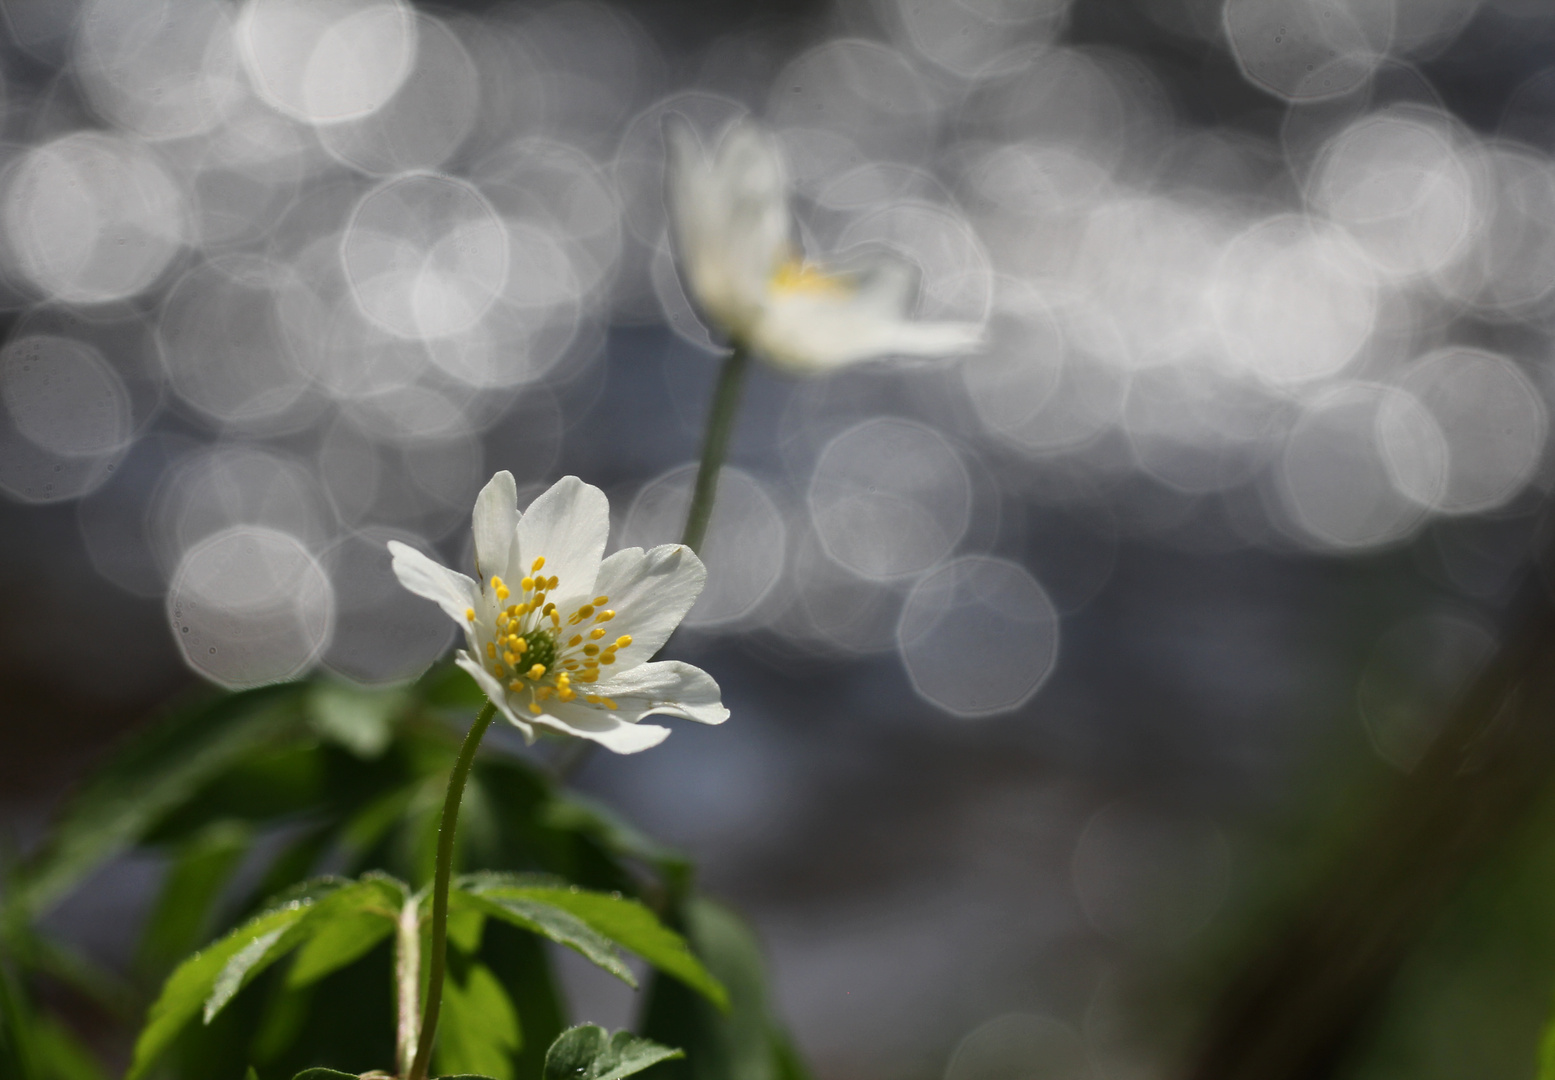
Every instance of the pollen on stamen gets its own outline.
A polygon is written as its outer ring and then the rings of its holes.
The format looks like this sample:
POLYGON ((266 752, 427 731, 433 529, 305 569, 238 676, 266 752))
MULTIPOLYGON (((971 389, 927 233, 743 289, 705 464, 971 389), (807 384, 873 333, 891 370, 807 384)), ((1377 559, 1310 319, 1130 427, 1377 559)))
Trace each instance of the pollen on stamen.
POLYGON ((556 575, 552 575, 548 580, 547 585, 547 589, 554 590, 557 586, 560 580, 556 575))
POLYGON ((582 639, 581 635, 575 635, 567 641, 568 647, 575 647, 581 643, 582 639))
POLYGON ((590 638, 594 640, 598 640, 604 637, 606 631, 601 627, 597 626, 590 631, 590 638))
POLYGON ((528 677, 532 680, 537 680, 543 677, 546 672, 546 667, 542 664, 536 663, 528 670, 528 677))
POLYGON ((596 622, 602 623, 610 621, 614 618, 616 613, 612 610, 606 610, 596 615, 596 622))
POLYGON ((532 562, 531 573, 537 572, 542 569, 545 563, 545 559, 544 556, 539 556, 532 562))
POLYGON ((496 655, 496 647, 494 642, 487 642, 485 648, 488 659, 495 659, 496 655))
POLYGON ((602 595, 595 598, 592 602, 595 607, 602 608, 609 600, 608 595, 602 595))
POLYGON ((473 622, 475 620, 476 616, 475 610, 471 607, 466 609, 465 618, 466 616, 467 621, 473 622))
POLYGON ((535 702, 530 702, 528 708, 531 713, 538 715, 543 711, 540 705, 535 702))
POLYGON ((620 649, 629 647, 632 643, 633 639, 630 635, 622 635, 617 640, 614 647, 620 649))
POLYGON ((521 581, 521 587, 524 592, 532 591, 534 586, 534 579, 531 577, 524 577, 521 581))

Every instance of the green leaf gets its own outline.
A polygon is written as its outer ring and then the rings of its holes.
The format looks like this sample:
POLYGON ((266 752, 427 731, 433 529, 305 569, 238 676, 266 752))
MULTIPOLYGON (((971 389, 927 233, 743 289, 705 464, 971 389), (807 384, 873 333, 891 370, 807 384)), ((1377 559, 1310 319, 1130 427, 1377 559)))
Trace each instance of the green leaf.
POLYGON ((462 980, 450 978, 445 984, 435 1061, 439 1072, 480 1074, 499 1080, 514 1080, 513 1056, 522 1046, 522 1033, 518 1014, 499 981, 489 968, 479 963, 470 963, 462 980))
POLYGON ((602 936, 638 954, 652 966, 692 987, 725 1012, 730 1005, 725 988, 690 950, 684 938, 663 925, 653 913, 637 900, 570 887, 535 885, 516 875, 480 874, 463 879, 460 885, 472 892, 491 899, 525 900, 544 904, 571 913, 602 936))
POLYGON ((685 1057, 683 1050, 666 1047, 624 1031, 609 1035, 598 1025, 580 1025, 563 1032, 550 1047, 545 1059, 544 1080, 620 1080, 660 1062, 685 1057))
POLYGON ((41 1074, 53 1080, 107 1080, 107 1072, 91 1052, 64 1026, 49 1018, 42 1018, 36 1026, 34 1045, 41 1074))
POLYGON ((32 1011, 8 964, 0 956, 0 1075, 18 1080, 40 1080, 38 1067, 32 1011))
POLYGON ((669 877, 682 878, 688 875, 691 863, 685 854, 658 842, 640 831, 604 804, 573 792, 558 793, 542 809, 540 820, 549 827, 576 832, 588 836, 613 854, 638 859, 658 868, 669 877))
POLYGON ((308 915, 315 901, 299 898, 256 916, 228 935, 180 964, 167 980, 160 995, 149 1011, 146 1025, 137 1040, 127 1080, 134 1080, 142 1075, 178 1035, 185 1025, 199 1013, 232 960, 262 940, 268 950, 281 934, 294 927, 308 915))
POLYGON ((308 985, 358 959, 395 931, 399 911, 408 893, 407 887, 388 876, 374 873, 328 897, 310 919, 309 938, 302 946, 288 974, 287 986, 295 989, 308 985))
POLYGON ((310 687, 306 699, 307 716, 314 729, 322 736, 344 747, 360 758, 371 759, 381 756, 392 740, 396 723, 405 710, 409 698, 403 688, 369 689, 328 681, 317 681, 310 687))
POLYGON ((179 805, 231 764, 277 735, 296 714, 291 706, 299 690, 293 683, 220 696, 171 715, 124 747, 72 800, 56 826, 50 843, 17 884, 16 902, 33 914, 43 911, 104 860, 132 845, 165 814, 179 805))
POLYGON ((573 949, 595 964, 635 989, 638 982, 609 941, 575 916, 564 910, 548 904, 523 897, 486 896, 456 887, 450 894, 450 910, 472 909, 545 937, 573 949))
POLYGON ((177 852, 140 945, 139 962, 142 969, 159 975, 194 949, 205 939, 212 909, 221 891, 245 854, 252 833, 239 822, 222 821, 214 823, 186 841, 177 852))
POLYGON ((1539 1051, 1539 1069, 1536 1080, 1555 1080, 1555 1019, 1547 1025, 1542 1036, 1539 1051))
POLYGON ((688 939, 711 971, 728 989, 730 1008, 726 1015, 716 1011, 680 984, 655 978, 647 995, 642 1032, 649 1037, 686 1048, 686 1061, 661 1066, 653 1072, 656 1080, 803 1080, 805 1072, 769 1006, 762 952, 753 932, 734 913, 703 898, 696 898, 683 905, 682 914, 688 939))

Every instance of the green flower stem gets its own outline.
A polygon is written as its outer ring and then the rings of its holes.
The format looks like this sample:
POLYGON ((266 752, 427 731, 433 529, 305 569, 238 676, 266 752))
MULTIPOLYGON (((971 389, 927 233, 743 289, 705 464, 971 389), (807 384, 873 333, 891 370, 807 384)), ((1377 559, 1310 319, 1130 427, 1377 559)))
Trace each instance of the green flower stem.
POLYGON ((461 798, 481 739, 497 714, 495 705, 488 702, 476 719, 463 743, 450 778, 439 829, 433 892, 430 965, 426 1001, 414 1059, 406 1080, 426 1080, 438 1021, 446 969, 447 917, 455 832, 461 798))
POLYGON ((681 543, 699 553, 707 530, 716 496, 719 474, 725 460, 750 361, 750 351, 738 344, 722 363, 705 430, 701 458, 681 543))

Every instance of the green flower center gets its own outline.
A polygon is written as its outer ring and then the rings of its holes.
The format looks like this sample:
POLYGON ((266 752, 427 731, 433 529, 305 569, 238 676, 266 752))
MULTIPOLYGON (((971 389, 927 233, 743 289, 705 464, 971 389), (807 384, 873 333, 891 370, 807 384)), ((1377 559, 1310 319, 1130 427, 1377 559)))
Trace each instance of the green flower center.
POLYGON ((557 644, 551 632, 543 629, 536 629, 528 632, 525 636, 527 650, 524 654, 524 660, 528 665, 539 664, 550 670, 554 665, 557 654, 557 644))

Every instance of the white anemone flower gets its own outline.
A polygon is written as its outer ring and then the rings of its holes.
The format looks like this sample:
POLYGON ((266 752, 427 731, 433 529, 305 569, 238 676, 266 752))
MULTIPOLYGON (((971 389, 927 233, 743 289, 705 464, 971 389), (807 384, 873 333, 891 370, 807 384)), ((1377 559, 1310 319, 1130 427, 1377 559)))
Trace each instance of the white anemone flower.
POLYGON ((715 725, 728 718, 716 682, 701 669, 676 661, 649 662, 697 600, 707 571, 695 553, 683 545, 625 549, 603 558, 609 527, 608 501, 602 491, 571 476, 559 480, 519 514, 513 475, 502 470, 479 492, 472 515, 478 581, 441 565, 406 544, 389 542, 394 573, 409 591, 435 602, 464 628, 468 650, 458 652, 457 663, 473 677, 504 717, 533 742, 536 727, 591 740, 621 754, 652 748, 669 735, 669 728, 638 722, 648 714, 663 714, 715 725))
POLYGON ((887 355, 937 356, 966 353, 982 343, 982 328, 976 323, 909 320, 917 285, 917 273, 897 261, 884 259, 856 271, 826 269, 806 261, 795 246, 782 158, 772 136, 753 122, 743 120, 731 127, 712 156, 707 156, 692 129, 678 117, 671 116, 665 128, 670 152, 667 191, 673 234, 687 290, 702 312, 739 346, 747 347, 782 368, 799 373, 816 373, 887 355))

